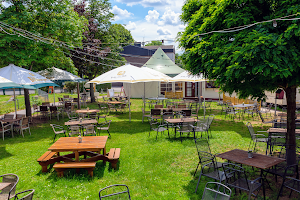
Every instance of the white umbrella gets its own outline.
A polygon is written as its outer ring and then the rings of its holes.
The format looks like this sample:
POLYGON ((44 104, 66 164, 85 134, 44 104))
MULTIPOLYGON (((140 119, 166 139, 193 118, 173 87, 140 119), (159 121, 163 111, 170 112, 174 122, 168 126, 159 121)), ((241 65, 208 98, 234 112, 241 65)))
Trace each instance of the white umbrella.
POLYGON ((23 88, 23 87, 5 78, 1 76, 0 77, 0 89, 4 89, 13 88, 14 90, 14 96, 15 110, 15 114, 17 114, 17 112, 15 100, 15 88, 23 88))
MULTIPOLYGON (((134 83, 141 82, 162 81, 168 82, 167 81, 169 80, 166 78, 162 78, 158 76, 156 76, 138 67, 128 64, 127 64, 120 67, 116 68, 101 75, 88 82, 89 83, 94 83, 99 84, 117 82, 134 83)), ((131 120, 130 101, 130 91, 129 94, 129 120, 131 120)))
MULTIPOLYGON (((199 82, 210 81, 204 77, 203 74, 199 75, 194 75, 189 72, 189 71, 185 71, 181 73, 174 77, 169 81, 174 82, 199 82)), ((205 116, 205 97, 204 99, 204 118, 205 116)), ((200 101, 200 96, 198 97, 199 99, 199 103, 200 101)))
POLYGON ((51 86, 57 86, 56 84, 42 76, 36 73, 26 69, 18 67, 13 64, 11 64, 5 67, 1 68, 0 67, 0 72, 1 76, 13 82, 18 84, 24 88, 29 89, 34 89, 42 87, 51 86))
MULTIPOLYGON (((37 73, 43 76, 52 81, 62 82, 66 81, 81 82, 85 81, 85 80, 67 71, 53 67, 47 69, 37 72, 37 73)), ((53 88, 54 96, 54 104, 55 102, 55 91, 53 88)), ((78 101, 78 108, 80 108, 80 101, 78 101)), ((78 92, 79 90, 79 84, 77 84, 78 92)), ((78 95, 78 100, 79 98, 79 93, 78 95)))

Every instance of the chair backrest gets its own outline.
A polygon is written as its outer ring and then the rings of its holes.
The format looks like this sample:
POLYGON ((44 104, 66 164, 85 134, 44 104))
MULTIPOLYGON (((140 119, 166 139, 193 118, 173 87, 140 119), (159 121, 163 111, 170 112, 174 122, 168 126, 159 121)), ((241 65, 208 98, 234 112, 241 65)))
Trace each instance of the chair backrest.
POLYGON ((211 125, 215 116, 214 114, 210 114, 209 116, 208 123, 209 127, 211 125))
POLYGON ((64 130, 63 126, 54 124, 50 124, 50 125, 52 128, 55 134, 56 133, 59 131, 64 130), (58 129, 60 130, 57 130, 58 129))
POLYGON ((15 194, 16 186, 19 180, 19 177, 17 175, 13 174, 3 174, 5 175, 1 175, 0 178, 2 177, 2 183, 11 183, 11 184, 3 189, 2 188, 1 194, 8 194, 8 199, 10 199, 10 196, 14 196, 15 194))
POLYGON ((57 106, 50 106, 50 112, 56 112, 58 110, 57 106))
POLYGON ((14 119, 14 114, 5 114, 4 117, 4 119, 14 119))
POLYGON ((180 122, 180 126, 179 124, 180 128, 179 131, 182 132, 192 132, 193 130, 192 124, 193 126, 194 124, 194 122, 182 122, 181 124, 180 122))
POLYGON ((228 187, 233 187, 245 190, 245 189, 249 191, 250 189, 250 183, 248 180, 247 175, 245 172, 244 168, 238 165, 231 163, 223 163, 222 165, 224 173, 226 180, 226 185, 230 186, 228 187), (238 181, 242 179, 245 184, 236 184, 237 180, 238 181))
MULTIPOLYGON (((195 143, 197 150, 197 152, 206 152, 211 153, 211 150, 209 145, 209 141, 205 138, 197 138, 195 139, 195 143)), ((199 154, 198 156, 200 156, 199 154)))
POLYGON ((40 106, 40 111, 48 111, 48 107, 44 105, 40 106))
POLYGON ((113 120, 110 120, 105 122, 109 125, 107 126, 109 130, 110 125, 112 121, 113 120))
POLYGON ((33 198, 33 197, 35 190, 33 189, 29 189, 31 190, 27 190, 17 193, 14 199, 15 200, 32 200, 33 198))
POLYGON ((29 125, 29 117, 24 117, 24 119, 23 117, 21 121, 22 121, 21 125, 22 123, 22 126, 27 125, 29 125))
POLYGON ((95 125, 89 125, 85 126, 86 129, 85 134, 95 134, 95 125))
POLYGON ((251 123, 249 122, 247 122, 246 125, 248 129, 251 136, 252 140, 255 140, 256 139, 255 134, 255 132, 251 123))
POLYGON ((160 115, 161 114, 161 110, 159 109, 151 109, 151 115, 160 115))
POLYGON ((203 193, 202 200, 229 200, 231 196, 231 192, 232 192, 230 188, 223 184, 218 182, 207 182, 203 193))
POLYGON ((69 98, 69 95, 63 95, 63 98, 69 98))
POLYGON ((69 129, 70 129, 69 136, 78 135, 78 136, 81 135, 80 126, 70 126, 69 129))
POLYGON ((42 102, 42 105, 45 106, 50 106, 50 102, 42 102))
POLYGON ((182 110, 183 114, 184 112, 186 117, 190 117, 192 113, 191 110, 182 110))
POLYGON ((129 189, 127 185, 121 184, 114 184, 116 185, 111 185, 104 188, 99 191, 99 196, 100 200, 106 198, 111 199, 131 199, 129 189), (117 196, 119 197, 114 197, 111 196, 117 196), (108 197, 113 197, 111 198, 110 198, 108 197))
POLYGON ((154 109, 155 108, 163 108, 163 105, 155 105, 154 109))
POLYGON ((21 119, 25 117, 27 115, 23 114, 16 114, 16 119, 21 119))
POLYGON ((176 107, 181 108, 186 108, 186 104, 180 104, 176 107))
POLYGON ((202 116, 200 117, 198 117, 197 126, 198 127, 205 128, 209 128, 209 125, 210 117, 206 116, 207 117, 202 116))

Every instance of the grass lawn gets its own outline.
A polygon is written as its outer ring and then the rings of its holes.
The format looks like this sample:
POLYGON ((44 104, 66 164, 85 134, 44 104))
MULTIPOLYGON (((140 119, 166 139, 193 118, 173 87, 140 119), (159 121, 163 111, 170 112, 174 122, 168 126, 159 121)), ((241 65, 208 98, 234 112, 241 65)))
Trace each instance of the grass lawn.
MULTIPOLYGON (((63 178, 59 178, 52 167, 48 173, 42 173, 37 160, 53 143, 54 134, 49 124, 51 123, 63 125, 67 117, 57 122, 56 118, 50 121, 31 125, 31 137, 26 131, 24 139, 20 134, 13 138, 5 137, 5 141, 0 140, 0 174, 12 173, 17 174, 20 180, 17 186, 17 192, 29 189, 35 189, 34 199, 98 199, 98 193, 100 189, 112 184, 125 184, 129 187, 132 199, 201 199, 206 182, 214 180, 202 176, 197 194, 194 193, 199 174, 192 176, 198 163, 198 158, 192 134, 181 142, 179 136, 175 138, 172 131, 170 139, 166 132, 156 140, 156 132, 151 132, 149 138, 149 125, 147 121, 142 123, 141 119, 142 114, 141 110, 142 104, 142 99, 132 99, 132 121, 128 121, 128 113, 117 115, 111 112, 106 120, 112 120, 110 131, 112 137, 108 139, 106 149, 115 148, 122 148, 117 170, 113 170, 108 162, 104 166, 102 161, 98 161, 95 169, 93 178, 89 177, 86 170, 81 170, 78 175, 74 170, 67 170, 63 178)), ((208 114, 212 113, 216 115, 211 127, 213 137, 209 141, 213 153, 221 153, 235 148, 247 150, 251 137, 245 124, 248 120, 232 120, 221 115, 221 107, 213 102, 212 111, 208 110, 208 114)), ((256 117, 256 123, 252 120, 255 130, 266 130, 266 126, 261 129, 261 122, 256 117)), ((232 195, 234 199, 247 199, 247 193, 232 195)), ((264 154, 265 144, 259 144, 258 149, 264 154)), ((271 200, 276 197, 278 190, 269 194, 271 200)), ((89 109, 98 108, 97 104, 88 104, 89 109)), ((108 135, 105 131, 100 135, 108 135)), ((204 113, 200 111, 200 116, 204 113)))

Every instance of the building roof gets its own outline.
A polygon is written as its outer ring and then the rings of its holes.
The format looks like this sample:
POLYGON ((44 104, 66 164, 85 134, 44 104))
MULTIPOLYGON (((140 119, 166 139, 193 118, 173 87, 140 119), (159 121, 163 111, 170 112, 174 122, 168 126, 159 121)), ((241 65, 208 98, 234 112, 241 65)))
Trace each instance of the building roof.
POLYGON ((161 45, 157 46, 145 46, 142 48, 156 50, 159 48, 161 48, 164 52, 168 53, 166 52, 170 53, 169 52, 175 53, 175 49, 173 45, 161 45))

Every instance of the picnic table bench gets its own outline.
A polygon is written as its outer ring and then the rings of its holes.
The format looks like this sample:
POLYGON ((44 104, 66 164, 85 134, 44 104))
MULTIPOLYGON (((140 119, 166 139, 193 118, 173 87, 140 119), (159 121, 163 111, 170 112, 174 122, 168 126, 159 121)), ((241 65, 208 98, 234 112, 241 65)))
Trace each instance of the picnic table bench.
POLYGON ((88 173, 92 178, 93 176, 93 171, 96 165, 96 162, 70 162, 68 163, 57 163, 52 167, 56 170, 59 177, 63 177, 63 172, 67 169, 76 168, 76 170, 80 169, 81 168, 87 169, 88 173))

